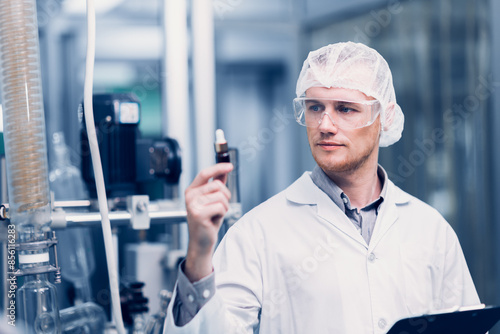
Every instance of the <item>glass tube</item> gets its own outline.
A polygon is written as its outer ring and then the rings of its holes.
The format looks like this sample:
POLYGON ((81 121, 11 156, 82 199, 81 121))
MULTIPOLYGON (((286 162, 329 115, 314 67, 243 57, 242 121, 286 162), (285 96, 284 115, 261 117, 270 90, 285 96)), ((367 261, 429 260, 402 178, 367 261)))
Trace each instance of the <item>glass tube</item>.
POLYGON ((50 202, 45 134, 45 127, 39 56, 39 47, 35 0, 0 0, 0 64, 1 90, 3 106, 4 133, 7 168, 9 200, 11 221, 18 226, 18 232, 23 232, 23 226, 28 231, 38 231, 50 223, 50 202))
MULTIPOLYGON (((47 273, 42 273, 23 276, 23 283, 16 293, 16 311, 19 316, 20 322, 23 326, 26 334, 61 334, 61 328, 56 289, 54 285, 49 282, 47 273)), ((19 255, 19 263, 20 269, 30 269, 46 267, 49 263, 49 250, 46 248, 39 251, 27 251, 19 255)))
POLYGON ((104 309, 100 306, 92 302, 88 302, 83 304, 64 309, 60 313, 61 325, 62 333, 65 334, 98 334, 104 332, 106 324, 106 317, 104 309))
MULTIPOLYGON (((65 254, 59 258, 59 264, 62 268, 62 276, 73 283, 76 289, 75 304, 91 301, 92 297, 89 279, 95 269, 95 264, 93 246, 89 228, 71 228, 64 230, 58 231, 58 250, 60 254, 65 254)), ((80 200, 89 198, 79 169, 71 164, 70 157, 70 153, 69 149, 65 143, 64 134, 61 132, 57 132, 52 135, 52 169, 49 174, 50 187, 54 195, 54 200, 80 200)))

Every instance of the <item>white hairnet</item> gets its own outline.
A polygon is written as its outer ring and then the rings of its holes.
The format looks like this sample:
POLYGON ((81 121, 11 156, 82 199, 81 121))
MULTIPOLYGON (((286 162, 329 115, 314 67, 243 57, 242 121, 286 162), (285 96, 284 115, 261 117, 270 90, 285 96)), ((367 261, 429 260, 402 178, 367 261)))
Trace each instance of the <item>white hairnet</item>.
POLYGON ((401 138, 404 122, 404 116, 400 107, 397 103, 390 69, 384 58, 375 50, 360 43, 347 42, 328 45, 310 53, 305 61, 297 82, 296 91, 297 97, 304 96, 306 90, 312 87, 331 87, 357 90, 378 100, 382 106, 381 116, 382 130, 379 146, 386 147, 396 142, 401 138), (388 113, 393 105, 392 113, 388 113))

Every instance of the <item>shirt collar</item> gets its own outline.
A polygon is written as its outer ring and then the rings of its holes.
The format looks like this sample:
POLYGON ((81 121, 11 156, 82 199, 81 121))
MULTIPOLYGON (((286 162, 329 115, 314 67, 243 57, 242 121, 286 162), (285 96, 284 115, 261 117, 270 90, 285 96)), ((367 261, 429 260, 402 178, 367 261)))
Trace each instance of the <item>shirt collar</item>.
MULTIPOLYGON (((316 165, 311 174, 312 181, 325 193, 329 196, 332 200, 344 213, 346 209, 352 210, 348 196, 343 192, 341 188, 336 185, 320 167, 316 165)), ((363 208, 369 210, 374 208, 378 210, 380 206, 386 196, 387 192, 388 177, 386 172, 382 166, 378 165, 377 174, 382 184, 382 189, 379 198, 374 201, 363 208)))

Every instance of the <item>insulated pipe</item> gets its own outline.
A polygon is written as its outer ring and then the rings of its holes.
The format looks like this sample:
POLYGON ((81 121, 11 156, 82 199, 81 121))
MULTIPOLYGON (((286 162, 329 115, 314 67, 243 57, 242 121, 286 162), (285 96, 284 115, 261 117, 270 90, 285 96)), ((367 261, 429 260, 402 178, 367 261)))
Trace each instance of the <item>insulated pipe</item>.
POLYGON ((213 143, 215 139, 214 133, 216 129, 215 94, 215 62, 214 39, 214 31, 213 2, 206 0, 193 0, 191 5, 192 13, 192 27, 193 49, 192 55, 193 61, 193 74, 194 104, 196 132, 197 166, 199 171, 213 164, 214 160, 213 143))
POLYGON ((164 66, 166 84, 162 85, 164 90, 162 96, 163 109, 162 122, 162 135, 174 138, 178 141, 180 146, 185 151, 182 158, 183 170, 180 178, 179 185, 180 189, 185 189, 189 183, 193 178, 193 146, 191 142, 192 131, 190 129, 189 71, 188 60, 188 38, 187 15, 187 0, 164 0, 163 26, 164 30, 164 66))
POLYGON ((51 214, 49 189, 44 116, 39 55, 39 46, 36 7, 36 0, 0 0, 0 69, 5 147, 11 222, 17 225, 17 232, 38 232, 49 225, 51 214))
POLYGON ((117 261, 113 247, 112 240, 111 226, 108 214, 108 208, 103 173, 99 151, 98 142, 94 125, 93 106, 93 84, 95 57, 95 43, 96 29, 94 0, 87 0, 87 44, 86 69, 84 87, 84 112, 86 128, 88 136, 96 185, 98 201, 102 219, 102 227, 106 259, 107 263, 112 305, 111 304, 113 320, 116 325, 117 333, 124 334, 125 332, 120 303, 117 261))
MULTIPOLYGON (((165 73, 164 77, 166 82, 163 86, 162 101, 163 105, 162 124, 162 135, 174 138, 178 141, 183 153, 182 159, 183 169, 179 182, 178 189, 185 189, 194 177, 194 159, 196 155, 196 148, 192 142, 193 132, 191 128, 189 89, 188 32, 187 14, 187 0, 163 0, 163 17, 164 39, 163 69, 165 73)), ((187 249, 187 242, 188 238, 187 225, 179 226, 179 232, 174 226, 173 234, 178 246, 187 249)), ((181 201, 183 200, 184 192, 180 191, 179 196, 181 201)))

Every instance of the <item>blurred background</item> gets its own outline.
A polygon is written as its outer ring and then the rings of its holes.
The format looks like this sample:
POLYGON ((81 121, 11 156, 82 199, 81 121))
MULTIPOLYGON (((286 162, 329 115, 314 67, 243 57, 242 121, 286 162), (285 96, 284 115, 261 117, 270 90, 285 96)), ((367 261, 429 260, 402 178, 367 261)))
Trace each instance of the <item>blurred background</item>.
MULTIPOLYGON (((200 16, 206 18, 195 0, 178 0, 177 5, 186 7, 173 16, 167 0, 98 0, 96 59, 94 91, 110 93, 133 92, 140 101, 142 114, 139 127, 142 135, 157 136, 168 135, 178 140, 182 150, 183 172, 179 186, 179 196, 200 169, 213 163, 213 146, 204 131, 211 133, 217 128, 223 129, 230 146, 239 149, 240 198, 243 213, 284 189, 305 171, 314 167, 304 128, 295 123, 292 108, 296 79, 308 52, 330 43, 345 41, 362 42, 378 50, 388 62, 393 74, 397 99, 406 117, 402 140, 390 147, 381 149, 380 160, 393 182, 406 191, 435 207, 451 224, 459 237, 481 300, 487 304, 500 304, 500 178, 500 149, 500 64, 500 24, 495 14, 500 12, 500 2, 491 0, 411 0, 389 1, 367 0, 213 0, 206 27, 213 28, 206 36, 207 45, 200 47, 196 40, 200 16), (182 57, 188 74, 180 82, 169 57, 177 53, 182 57), (167 101, 177 90, 185 96, 185 104, 175 107, 167 101), (167 31, 168 19, 179 19, 185 30, 167 31), (198 75, 209 75, 206 86, 197 86, 198 75), (198 99, 205 93, 211 94, 205 109, 198 99), (214 66, 213 77, 203 71, 214 66), (187 127, 177 127, 177 122, 187 122, 187 127)), ((76 166, 80 164, 80 125, 77 109, 82 100, 86 41, 85 2, 81 0, 37 0, 47 136, 62 131, 71 150, 71 160, 76 166)), ((121 240, 134 239, 131 232, 123 232, 121 240)), ((103 279, 94 274, 92 283, 98 286, 103 279)), ((98 231, 95 236, 96 249, 100 249, 98 231)))

